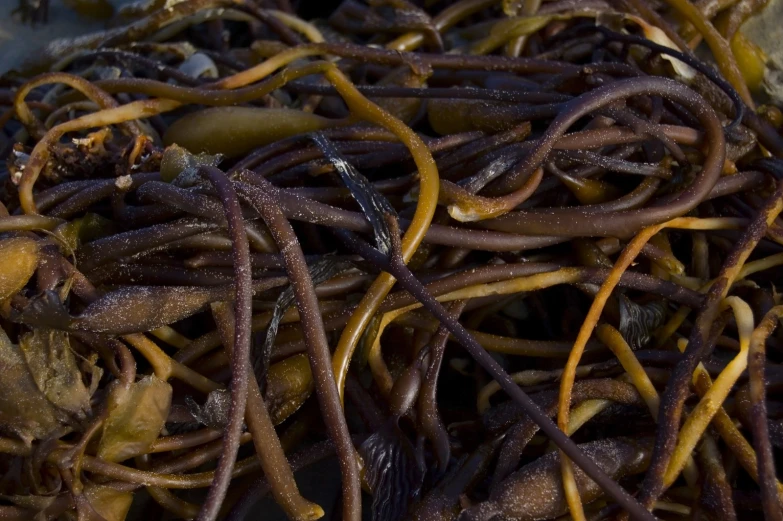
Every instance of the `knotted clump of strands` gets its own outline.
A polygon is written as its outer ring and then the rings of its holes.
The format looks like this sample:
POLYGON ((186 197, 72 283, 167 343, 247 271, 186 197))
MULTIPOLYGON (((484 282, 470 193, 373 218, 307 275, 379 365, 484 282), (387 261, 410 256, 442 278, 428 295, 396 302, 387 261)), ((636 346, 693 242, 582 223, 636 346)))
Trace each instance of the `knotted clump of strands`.
POLYGON ((253 508, 269 495, 291 520, 464 521, 569 519, 782 520, 783 488, 774 470, 783 444, 783 336, 777 326, 783 310, 778 288, 783 278, 783 115, 775 106, 756 106, 764 71, 763 56, 738 29, 765 1, 379 0, 345 0, 317 14, 312 1, 192 0, 130 6, 103 32, 56 43, 1 80, 0 309, 0 520, 264 519, 270 512, 253 508), (339 482, 339 498, 326 506, 295 472, 325 460, 318 468, 334 471, 306 482, 339 482))

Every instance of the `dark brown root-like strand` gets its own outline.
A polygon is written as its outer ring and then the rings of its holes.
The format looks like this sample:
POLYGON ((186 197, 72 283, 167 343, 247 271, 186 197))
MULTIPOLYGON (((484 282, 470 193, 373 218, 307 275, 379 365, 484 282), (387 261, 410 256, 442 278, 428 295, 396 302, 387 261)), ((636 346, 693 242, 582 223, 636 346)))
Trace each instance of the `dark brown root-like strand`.
POLYGON ((248 393, 249 357, 251 344, 250 325, 252 310, 251 270, 249 252, 249 244, 246 236, 240 203, 231 182, 224 173, 214 167, 201 167, 200 173, 206 177, 215 188, 225 205, 225 215, 234 250, 235 288, 236 295, 234 306, 235 319, 234 346, 232 353, 231 403, 228 422, 223 439, 223 451, 215 472, 215 478, 197 518, 198 521, 214 521, 217 517, 218 513, 229 487, 243 425, 248 393))
POLYGON ((354 449, 346 423, 332 369, 331 358, 323 323, 318 312, 318 303, 303 253, 292 228, 280 209, 277 200, 266 189, 240 184, 239 189, 263 218, 281 250, 294 293, 308 347, 309 360, 313 374, 320 375, 316 380, 316 389, 320 404, 324 410, 324 418, 330 437, 335 445, 338 454, 343 481, 343 495, 344 520, 359 521, 361 517, 361 493, 359 471, 354 449))
MULTIPOLYGON (((437 384, 446 346, 450 333, 444 326, 440 325, 437 331, 430 341, 428 348, 430 359, 418 396, 418 414, 422 429, 432 443, 441 472, 445 472, 450 458, 450 448, 447 431, 437 410, 437 384)), ((467 301, 456 301, 449 306, 449 311, 457 320, 465 307, 467 301)))
POLYGON ((767 313, 757 327, 752 336, 749 351, 748 365, 750 398, 751 402, 751 417, 754 445, 757 455, 759 479, 759 485, 761 490, 762 504, 766 521, 783 521, 783 511, 779 499, 775 463, 769 433, 765 370, 766 354, 766 341, 774 330, 783 315, 783 307, 777 305, 767 313))

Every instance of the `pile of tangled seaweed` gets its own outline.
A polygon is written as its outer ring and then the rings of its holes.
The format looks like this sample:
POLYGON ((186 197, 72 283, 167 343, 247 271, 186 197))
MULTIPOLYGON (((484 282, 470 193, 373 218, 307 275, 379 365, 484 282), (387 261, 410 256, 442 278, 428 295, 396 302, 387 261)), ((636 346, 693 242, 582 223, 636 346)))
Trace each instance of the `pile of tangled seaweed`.
POLYGON ((269 494, 291 520, 544 520, 783 520, 783 489, 775 469, 783 444, 783 305, 778 289, 783 279, 783 115, 776 106, 755 104, 763 97, 764 55, 738 30, 765 0, 433 0, 346 0, 314 16, 312 2, 281 0, 167 0, 125 7, 104 32, 53 44, 21 70, 0 77, 0 440, 0 520, 52 520, 265 519, 255 505, 269 494), (334 507, 318 505, 294 473, 322 461, 340 471, 340 496, 334 507))

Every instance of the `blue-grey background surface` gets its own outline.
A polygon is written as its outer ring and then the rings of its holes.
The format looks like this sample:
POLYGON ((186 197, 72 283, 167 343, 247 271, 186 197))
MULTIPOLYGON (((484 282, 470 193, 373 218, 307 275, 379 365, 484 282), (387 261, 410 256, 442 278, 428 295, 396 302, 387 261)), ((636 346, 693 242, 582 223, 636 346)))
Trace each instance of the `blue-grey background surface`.
MULTIPOLYGON (((19 65, 26 58, 50 41, 57 38, 77 36, 89 32, 98 31, 104 28, 104 22, 86 19, 78 16, 60 0, 50 0, 49 24, 32 27, 28 24, 20 23, 19 18, 10 14, 18 6, 18 0, 0 0, 0 74, 19 65)), ((129 3, 129 0, 110 0, 113 5, 118 6, 129 3)))

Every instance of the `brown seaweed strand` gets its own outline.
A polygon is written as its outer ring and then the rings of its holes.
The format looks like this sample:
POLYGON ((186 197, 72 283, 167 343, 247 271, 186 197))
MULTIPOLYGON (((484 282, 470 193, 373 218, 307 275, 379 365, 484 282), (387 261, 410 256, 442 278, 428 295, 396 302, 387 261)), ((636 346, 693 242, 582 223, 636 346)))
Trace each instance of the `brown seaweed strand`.
POLYGON ((361 521, 361 492, 359 470, 354 448, 343 412, 331 362, 331 355, 312 280, 301 247, 294 231, 278 204, 277 199, 266 189, 240 183, 239 189, 265 221, 280 249, 293 290, 308 350, 309 360, 314 377, 318 399, 329 435, 337 450, 342 477, 343 499, 343 519, 347 521, 361 521))
MULTIPOLYGON (((446 345, 450 335, 449 329, 441 324, 429 343, 430 361, 422 383, 418 398, 418 417, 421 428, 426 434, 432 444, 441 471, 445 473, 450 457, 450 446, 447 432, 437 408, 437 390, 438 378, 444 356, 446 345)), ((467 304, 466 300, 453 301, 449 307, 449 311, 457 320, 467 304)))
POLYGON ((676 441, 684 404, 688 394, 688 386, 694 370, 711 346, 709 335, 712 327, 720 311, 720 304, 738 275, 745 261, 766 232, 769 225, 783 209, 783 181, 779 181, 776 190, 766 202, 725 261, 720 273, 711 287, 701 307, 682 359, 674 368, 668 384, 661 397, 661 407, 659 415, 660 427, 657 432, 651 462, 638 496, 640 501, 649 509, 663 491, 663 476, 668 466, 676 441))
POLYGON ((233 244, 235 280, 235 318, 234 346, 231 359, 231 400, 229 418, 223 439, 223 451, 215 472, 215 476, 205 501, 196 521, 212 521, 216 519, 227 492, 240 443, 248 392, 249 358, 251 343, 252 287, 252 273, 250 261, 249 246, 243 220, 241 206, 235 190, 227 176, 221 171, 213 167, 202 166, 198 171, 209 179, 223 202, 229 235, 233 244))
POLYGON ((766 384, 764 372, 766 363, 766 341, 778 324, 779 320, 783 317, 783 306, 776 306, 768 312, 753 332, 749 348, 748 368, 751 406, 751 417, 754 445, 756 450, 763 511, 766 521, 783 521, 783 513, 778 497, 776 473, 772 447, 770 442, 766 400, 766 384))
MULTIPOLYGON (((273 496, 288 517, 295 521, 311 521, 322 517, 325 513, 320 506, 304 498, 298 489, 293 473, 276 432, 251 366, 248 378, 248 394, 246 414, 246 421, 265 477, 270 484, 273 496)), ((235 327, 234 314, 226 302, 218 302, 211 305, 212 312, 218 327, 218 332, 223 340, 224 347, 228 350, 233 349, 230 333, 235 327)))

